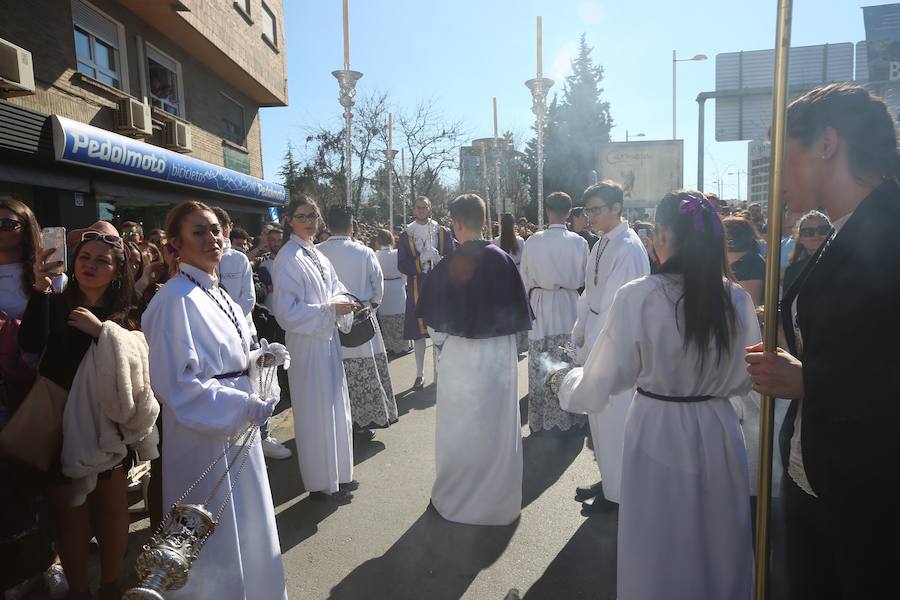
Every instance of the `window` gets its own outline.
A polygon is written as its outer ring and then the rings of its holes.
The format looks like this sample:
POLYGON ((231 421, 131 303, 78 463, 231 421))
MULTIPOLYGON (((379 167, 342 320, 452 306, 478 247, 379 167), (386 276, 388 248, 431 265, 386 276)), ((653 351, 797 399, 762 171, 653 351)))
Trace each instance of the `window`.
POLYGON ((98 80, 107 85, 127 91, 127 81, 125 73, 124 52, 124 30, 120 25, 82 0, 74 0, 72 4, 74 37, 78 71, 98 80))
POLYGON ((181 68, 179 63, 148 44, 147 49, 147 67, 150 92, 150 99, 152 106, 174 115, 183 116, 184 112, 181 79, 181 68))
POLYGON ((233 5, 246 19, 250 20, 250 0, 234 0, 233 5))
POLYGON ((262 24, 263 36, 269 43, 275 47, 277 47, 277 39, 276 20, 274 15, 264 2, 262 5, 262 24))
POLYGON ((244 110, 241 105, 222 93, 223 103, 223 138, 241 146, 245 146, 244 110))

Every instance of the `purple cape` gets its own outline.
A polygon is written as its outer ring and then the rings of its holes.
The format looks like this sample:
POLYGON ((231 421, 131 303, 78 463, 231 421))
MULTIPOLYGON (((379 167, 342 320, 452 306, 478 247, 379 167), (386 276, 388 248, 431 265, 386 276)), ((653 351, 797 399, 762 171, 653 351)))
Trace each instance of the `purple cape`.
POLYGON ((497 246, 482 240, 467 242, 435 266, 425 280, 417 309, 417 316, 424 319, 425 323, 436 331, 470 339, 482 339, 513 334, 531 329, 532 315, 523 283, 512 258, 497 246))

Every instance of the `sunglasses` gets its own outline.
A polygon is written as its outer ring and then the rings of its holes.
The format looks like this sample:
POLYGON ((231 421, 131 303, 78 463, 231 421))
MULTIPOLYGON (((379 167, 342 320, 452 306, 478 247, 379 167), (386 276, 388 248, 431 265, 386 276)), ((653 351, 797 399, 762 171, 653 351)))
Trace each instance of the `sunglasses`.
POLYGON ((137 231, 128 231, 122 233, 122 237, 136 237, 140 235, 137 231))
POLYGON ((87 231, 82 234, 81 241, 100 241, 114 246, 121 247, 122 245, 122 240, 120 237, 95 231, 87 231))
POLYGON ((607 206, 596 206, 583 209, 583 214, 588 217, 592 217, 592 216, 601 214, 603 210, 607 206))
POLYGON ((305 214, 297 213, 292 216, 291 218, 301 223, 309 221, 314 221, 318 219, 318 213, 309 213, 305 214))
POLYGON ((8 218, 0 219, 0 231, 10 232, 11 231, 17 231, 23 228, 23 223, 17 220, 8 218))
POLYGON ((831 231, 831 226, 827 225, 821 225, 817 227, 803 227, 799 229, 799 233, 800 237, 812 237, 817 235, 824 236, 828 235, 831 231))

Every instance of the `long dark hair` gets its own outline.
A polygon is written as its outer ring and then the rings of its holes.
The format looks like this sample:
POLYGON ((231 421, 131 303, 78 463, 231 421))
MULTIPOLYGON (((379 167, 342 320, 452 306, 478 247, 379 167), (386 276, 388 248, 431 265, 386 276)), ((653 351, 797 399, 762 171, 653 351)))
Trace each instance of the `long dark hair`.
MULTIPOLYGON (((134 279, 129 263, 128 254, 125 250, 124 245, 117 245, 100 242, 106 244, 112 251, 116 268, 116 279, 110 282, 103 296, 103 307, 110 312, 110 320, 128 329, 139 329, 132 315, 134 300, 134 279)), ((71 256, 71 265, 68 275, 68 282, 64 291, 63 296, 70 310, 83 305, 84 299, 78 282, 75 276, 75 267, 78 257, 84 246, 92 240, 82 240, 76 247, 71 256)))
POLYGON ((679 274, 683 281, 682 294, 675 303, 684 305, 684 348, 694 345, 699 353, 701 368, 705 361, 710 342, 714 342, 716 350, 716 364, 729 353, 731 336, 735 329, 736 315, 726 278, 732 279, 727 260, 722 224, 717 213, 717 208, 700 192, 683 190, 667 194, 658 205, 656 213, 656 225, 669 228, 673 237, 672 256, 659 267, 658 274, 679 274))
POLYGON ((23 246, 22 253, 23 267, 22 286, 26 296, 31 294, 31 290, 34 284, 34 266, 37 250, 41 246, 40 235, 40 227, 31 208, 22 202, 10 196, 2 195, 0 199, 0 209, 5 209, 15 214, 22 223, 22 242, 23 246))
POLYGON ((283 241, 287 242, 290 238, 293 232, 291 224, 291 221, 295 212, 299 207, 308 205, 314 207, 320 223, 322 222, 322 216, 320 208, 312 198, 303 194, 292 195, 284 215, 283 222, 283 241))
POLYGON ((516 236, 515 225, 515 217, 510 213, 502 213, 500 221, 500 247, 510 255, 515 255, 519 253, 519 243, 516 236))

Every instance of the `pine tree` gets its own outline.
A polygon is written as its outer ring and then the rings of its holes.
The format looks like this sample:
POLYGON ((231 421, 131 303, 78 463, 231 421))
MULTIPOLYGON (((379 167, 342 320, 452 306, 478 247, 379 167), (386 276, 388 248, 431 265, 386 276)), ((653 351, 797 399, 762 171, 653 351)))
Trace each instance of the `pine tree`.
POLYGON ((299 163, 295 160, 292 143, 288 142, 287 148, 283 159, 281 169, 278 171, 282 181, 282 185, 288 190, 289 194, 298 190, 300 176, 301 176, 299 163))

